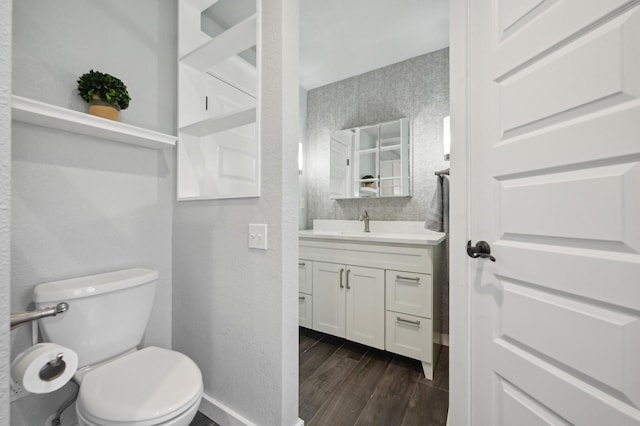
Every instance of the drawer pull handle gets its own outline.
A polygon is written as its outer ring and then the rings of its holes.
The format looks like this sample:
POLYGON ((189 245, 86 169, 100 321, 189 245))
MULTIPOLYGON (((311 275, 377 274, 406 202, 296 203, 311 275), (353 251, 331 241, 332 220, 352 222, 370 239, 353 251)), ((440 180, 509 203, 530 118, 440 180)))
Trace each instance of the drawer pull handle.
POLYGON ((307 265, 306 264, 305 262, 299 262, 298 265, 299 267, 303 267, 307 265))
POLYGON ((417 326, 418 327, 420 326, 420 322, 419 320, 413 321, 404 319, 398 316, 397 318, 397 322, 400 322, 417 326))
POLYGON ((340 271, 340 277, 339 282, 340 288, 344 288, 343 282, 343 278, 344 268, 341 268, 340 271))
POLYGON ((397 280, 414 281, 419 284, 420 278, 421 277, 409 277, 398 275, 396 277, 397 280))
POLYGON ((299 300, 305 300, 305 297, 303 296, 299 296, 299 300))

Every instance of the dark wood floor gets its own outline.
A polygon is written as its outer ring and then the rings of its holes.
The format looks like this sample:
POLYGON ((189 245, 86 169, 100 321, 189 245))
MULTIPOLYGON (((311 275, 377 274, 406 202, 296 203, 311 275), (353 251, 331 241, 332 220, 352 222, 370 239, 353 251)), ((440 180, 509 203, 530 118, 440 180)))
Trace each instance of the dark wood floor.
POLYGON ((351 426, 356 425, 412 426, 445 425, 448 408, 448 347, 441 348, 433 382, 424 378, 420 362, 300 327, 299 396, 299 417, 305 421, 305 425, 351 426))
POLYGON ((192 421, 189 426, 219 426, 218 424, 214 422, 210 419, 200 412, 198 412, 195 417, 192 421))
MULTIPOLYGON (((305 421, 305 425, 350 426, 356 425, 371 426, 428 426, 445 425, 448 408, 448 347, 441 347, 433 381, 424 378, 420 362, 303 328, 299 330, 299 417, 305 421)), ((215 422, 199 413, 189 426, 218 426, 215 422)))

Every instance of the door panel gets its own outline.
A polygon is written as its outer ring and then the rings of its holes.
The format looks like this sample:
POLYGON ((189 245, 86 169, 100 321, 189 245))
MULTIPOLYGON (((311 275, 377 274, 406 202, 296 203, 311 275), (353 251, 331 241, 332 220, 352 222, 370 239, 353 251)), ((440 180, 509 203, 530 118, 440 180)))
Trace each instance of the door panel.
POLYGON ((347 288, 346 293, 346 338, 350 340, 384 350, 384 317, 385 313, 384 294, 384 270, 351 266, 347 266, 346 281, 347 288))
POLYGON ((313 329, 319 331, 341 337, 345 338, 345 288, 341 278, 345 268, 342 265, 313 261, 313 281, 314 285, 313 304, 313 329))
POLYGON ((502 129, 506 136, 522 126, 535 124, 540 127, 542 120, 561 120, 560 114, 567 114, 571 117, 580 115, 582 111, 575 108, 598 107, 597 103, 611 104, 638 97, 639 92, 637 79, 628 77, 635 71, 632 63, 624 60, 628 43, 630 48, 640 49, 640 40, 634 40, 635 35, 624 29, 635 22, 624 23, 628 20, 636 20, 625 15, 599 29, 578 42, 572 43, 525 69, 504 79, 498 77, 501 95, 502 129), (593 57, 599 57, 598 61, 593 61, 593 57))
POLYGON ((309 260, 300 259, 298 262, 299 268, 299 275, 298 273, 299 281, 299 292, 308 294, 313 295, 313 262, 309 260))
POLYGON ((569 426, 570 423, 556 415, 547 408, 534 399, 506 381, 501 380, 498 392, 502 417, 505 425, 525 425, 536 426, 538 425, 569 426))
POLYGON ((640 382, 628 380, 640 374, 640 364, 636 361, 640 353, 640 319, 637 314, 630 314, 565 295, 560 295, 540 290, 524 283, 501 280, 504 295, 502 313, 500 321, 502 339, 507 339, 545 356, 551 361, 556 362, 573 370, 578 371, 591 381, 597 381, 604 386, 621 391, 620 396, 626 398, 634 407, 640 407, 640 382), (612 353, 619 354, 619 362, 610 362, 612 353), (522 314, 524 312, 535 312, 535 320, 522 314), (594 341, 594 336, 598 336, 598 341, 594 341))
MULTIPOLYGON (((537 401, 549 411, 575 425, 593 425, 637 426, 640 419, 638 411, 617 398, 613 398, 599 387, 585 382, 570 372, 545 361, 525 350, 504 340, 497 340, 489 355, 494 359, 496 368, 496 404, 491 404, 499 412, 499 395, 502 391, 498 388, 500 382, 516 383, 519 389, 537 401)), ((478 425, 491 424, 509 426, 514 425, 501 417, 490 423, 473 422, 478 425)), ((526 425, 517 421, 516 425, 526 425)))
POLYGON ((631 216, 638 214, 630 194, 624 194, 627 181, 637 188, 640 181, 640 167, 634 163, 611 166, 595 167, 558 173, 548 173, 531 177, 504 180, 500 185, 500 195, 501 233, 594 240, 615 242, 630 249, 629 244, 640 249, 640 241, 632 241, 637 236, 625 235, 625 224, 631 216))
POLYGON ((621 425, 640 424, 640 312, 640 119, 640 3, 636 1, 559 0, 511 2, 504 0, 469 1, 470 57, 469 115, 470 155, 470 227, 472 240, 488 240, 497 262, 480 259, 471 260, 471 420, 477 425, 548 424, 621 425))
POLYGON ((309 328, 313 328, 313 298, 310 294, 299 293, 299 320, 298 325, 304 327, 309 328))
MULTIPOLYGON (((496 54, 491 65, 494 75, 503 75, 512 71, 535 58, 548 54, 572 39, 582 35, 594 26, 603 21, 609 20, 633 5, 634 1, 624 0, 545 0, 534 8, 529 10, 525 7, 519 7, 521 15, 517 17, 512 15, 503 23, 492 24, 491 28, 486 28, 493 36, 490 42, 495 45, 497 39, 496 54)), ((510 3, 521 3, 511 0, 498 0, 496 4, 499 17, 504 7, 511 8, 510 3)))

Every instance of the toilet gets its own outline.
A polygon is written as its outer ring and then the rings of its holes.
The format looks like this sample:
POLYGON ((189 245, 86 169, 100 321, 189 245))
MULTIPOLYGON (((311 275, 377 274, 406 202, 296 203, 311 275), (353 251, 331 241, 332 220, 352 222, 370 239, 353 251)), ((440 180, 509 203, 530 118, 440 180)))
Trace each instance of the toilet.
POLYGON ((158 273, 153 270, 136 268, 41 284, 35 286, 34 299, 37 308, 54 306, 61 302, 69 303, 69 311, 54 317, 40 319, 39 323, 44 339, 72 349, 77 353, 79 367, 74 377, 80 388, 75 406, 80 426, 97 426, 127 425, 134 426, 188 426, 197 413, 203 391, 202 375, 196 364, 189 358, 181 353, 153 346, 138 350, 148 323, 153 303, 158 273))

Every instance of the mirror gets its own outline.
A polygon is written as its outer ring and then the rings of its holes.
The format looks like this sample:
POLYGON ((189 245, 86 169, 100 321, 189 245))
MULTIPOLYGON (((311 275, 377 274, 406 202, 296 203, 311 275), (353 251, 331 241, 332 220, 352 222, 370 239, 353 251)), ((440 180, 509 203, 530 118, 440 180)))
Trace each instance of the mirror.
POLYGON ((337 131, 331 134, 330 147, 330 199, 338 199, 393 197, 404 197, 411 196, 411 162, 409 136, 409 121, 406 117, 398 120, 382 123, 337 131))

